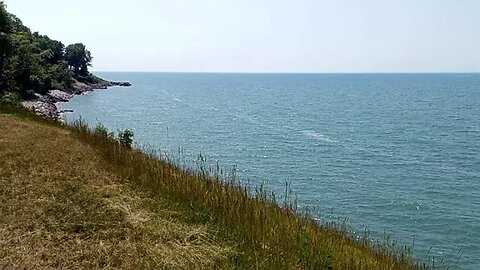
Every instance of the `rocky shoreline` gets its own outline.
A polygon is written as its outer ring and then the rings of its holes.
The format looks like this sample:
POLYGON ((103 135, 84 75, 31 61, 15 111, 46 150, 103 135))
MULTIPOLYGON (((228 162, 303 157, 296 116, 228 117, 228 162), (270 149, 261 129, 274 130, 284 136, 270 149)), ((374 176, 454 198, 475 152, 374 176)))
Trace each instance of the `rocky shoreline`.
POLYGON ((87 83, 75 82, 72 88, 68 90, 51 90, 45 95, 36 94, 34 98, 30 100, 26 100, 21 103, 24 107, 32 111, 36 114, 44 118, 57 121, 60 120, 60 114, 66 112, 71 112, 71 110, 65 111, 59 111, 56 105, 57 102, 67 102, 76 95, 80 95, 89 92, 99 89, 106 89, 112 86, 123 86, 127 87, 132 85, 128 82, 102 81, 102 82, 91 84, 87 83))

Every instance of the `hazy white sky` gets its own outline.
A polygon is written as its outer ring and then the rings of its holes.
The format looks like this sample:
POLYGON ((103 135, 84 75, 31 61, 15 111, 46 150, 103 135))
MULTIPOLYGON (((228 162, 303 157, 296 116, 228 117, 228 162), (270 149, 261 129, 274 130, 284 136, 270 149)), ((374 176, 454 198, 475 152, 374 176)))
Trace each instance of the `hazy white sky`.
POLYGON ((133 1, 113 0, 5 0, 8 11, 17 15, 34 31, 38 31, 66 44, 83 42, 94 56, 93 69, 99 71, 184 71, 207 72, 463 72, 480 71, 480 0, 261 0, 206 0, 202 1, 174 0, 137 0, 133 1))

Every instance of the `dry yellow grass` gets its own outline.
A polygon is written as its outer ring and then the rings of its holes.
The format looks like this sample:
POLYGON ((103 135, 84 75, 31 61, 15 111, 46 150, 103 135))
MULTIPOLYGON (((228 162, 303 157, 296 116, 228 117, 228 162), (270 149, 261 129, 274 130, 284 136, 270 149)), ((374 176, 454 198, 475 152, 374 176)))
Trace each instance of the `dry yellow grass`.
POLYGON ((70 130, 27 120, 22 120, 16 116, 0 114, 0 224, 0 269, 83 269, 87 268, 106 269, 203 269, 225 267, 234 249, 218 239, 208 225, 196 224, 186 219, 189 210, 157 194, 154 198, 132 187, 117 174, 113 172, 109 166, 93 149, 72 136, 70 130))
POLYGON ((256 188, 256 194, 248 194, 232 174, 218 175, 218 168, 181 169, 174 162, 157 157, 154 151, 130 149, 103 133, 99 133, 80 122, 68 127, 44 121, 15 108, 2 108, 14 115, 0 114, 0 244, 0 268, 15 269, 86 269, 322 269, 436 269, 428 265, 414 262, 406 249, 374 244, 368 239, 354 237, 349 232, 334 224, 319 223, 307 214, 297 213, 294 201, 278 202, 261 187, 256 188))

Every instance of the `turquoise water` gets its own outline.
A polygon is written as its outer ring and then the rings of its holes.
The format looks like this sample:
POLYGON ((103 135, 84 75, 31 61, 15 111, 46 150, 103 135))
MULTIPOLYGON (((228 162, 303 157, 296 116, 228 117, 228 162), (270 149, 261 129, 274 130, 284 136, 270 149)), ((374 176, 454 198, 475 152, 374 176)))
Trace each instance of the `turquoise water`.
POLYGON ((478 269, 480 265, 480 74, 203 74, 159 73, 98 73, 102 77, 113 80, 127 80, 133 82, 133 87, 127 88, 116 87, 79 96, 60 107, 75 110, 66 119, 72 119, 81 116, 93 125, 100 122, 114 130, 127 127, 134 130, 136 142, 151 145, 170 153, 178 153, 179 147, 187 165, 199 152, 229 168, 236 163, 240 180, 256 185, 266 181, 270 189, 280 193, 288 180, 303 206, 315 207, 323 217, 338 216, 347 218, 352 230, 361 232, 366 226, 375 238, 387 233, 400 244, 414 245, 414 256, 424 259, 433 256, 436 262, 445 261, 454 269, 478 269))

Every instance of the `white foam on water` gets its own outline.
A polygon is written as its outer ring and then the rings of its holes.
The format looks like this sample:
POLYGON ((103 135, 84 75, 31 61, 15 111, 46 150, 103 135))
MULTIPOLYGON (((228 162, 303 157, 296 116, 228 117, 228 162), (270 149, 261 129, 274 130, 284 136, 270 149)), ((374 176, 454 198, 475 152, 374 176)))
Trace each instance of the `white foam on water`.
POLYGON ((182 104, 195 109, 199 109, 198 107, 191 104, 177 97, 173 94, 163 89, 160 89, 161 92, 168 96, 174 101, 182 104))
POLYGON ((317 132, 313 130, 305 130, 301 132, 306 135, 312 139, 325 142, 332 143, 337 143, 336 141, 330 138, 329 138, 325 135, 321 133, 317 132))

